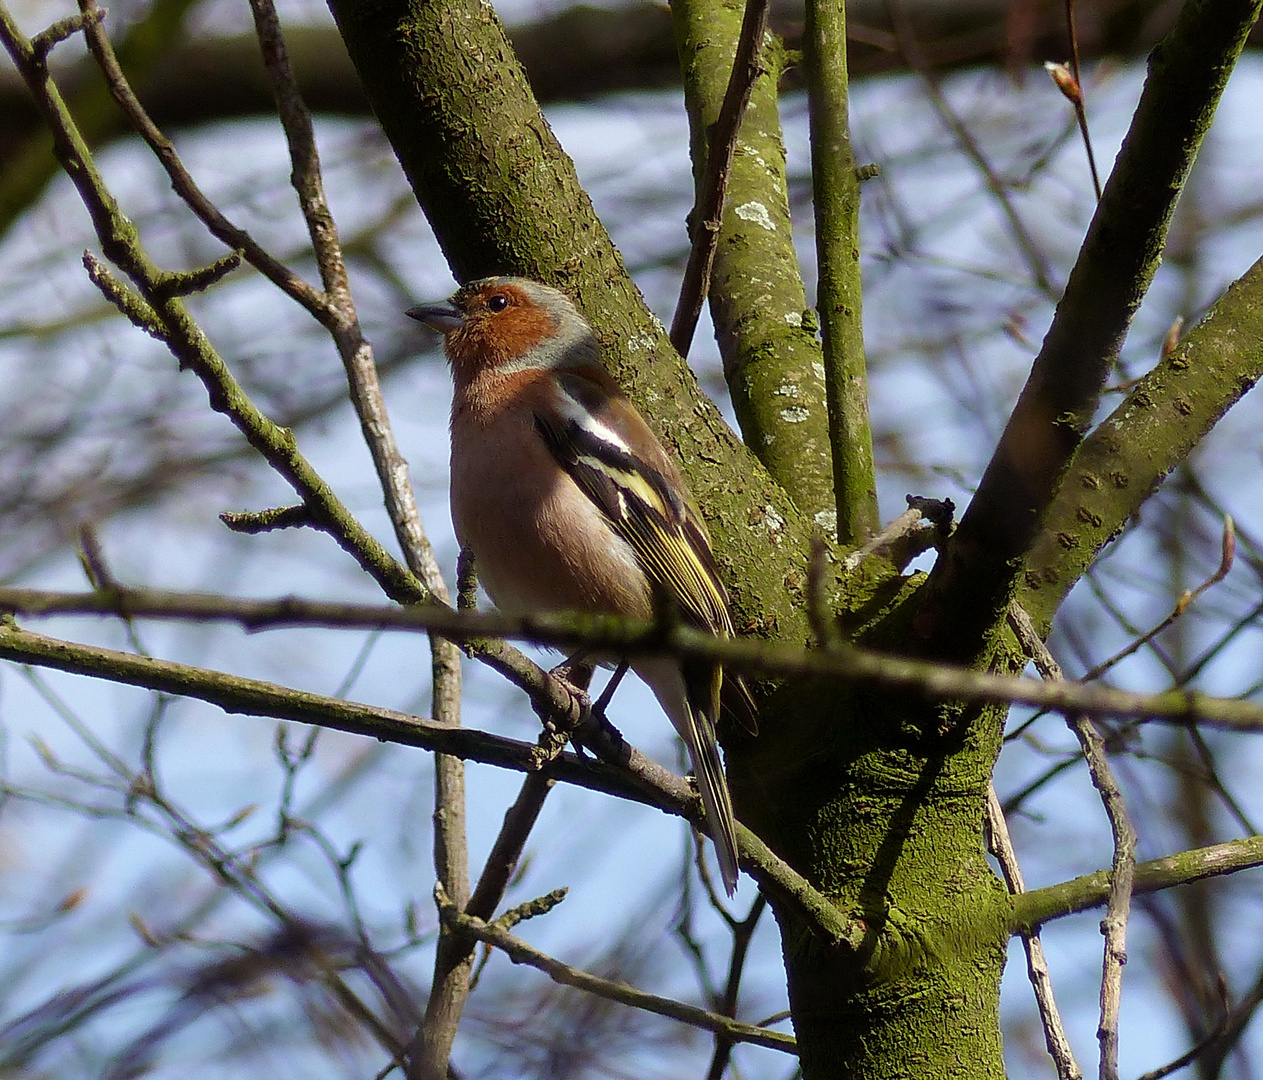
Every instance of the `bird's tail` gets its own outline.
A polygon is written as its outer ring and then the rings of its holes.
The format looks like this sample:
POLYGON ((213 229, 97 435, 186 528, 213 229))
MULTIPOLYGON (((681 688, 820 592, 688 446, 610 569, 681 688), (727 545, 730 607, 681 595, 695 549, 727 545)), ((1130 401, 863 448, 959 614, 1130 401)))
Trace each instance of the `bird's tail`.
POLYGON ((705 711, 687 704, 688 721, 681 733, 688 750, 705 810, 708 830, 715 845, 716 853, 726 893, 729 897, 734 894, 738 877, 736 824, 729 791, 721 760, 712 719, 705 711))
POLYGON ((738 877, 736 824, 716 736, 715 719, 719 710, 720 678, 718 669, 699 665, 684 673, 677 661, 669 658, 644 658, 633 664, 635 670, 653 690, 660 704, 686 745, 705 811, 707 831, 714 842, 725 890, 730 896, 734 893, 738 877))

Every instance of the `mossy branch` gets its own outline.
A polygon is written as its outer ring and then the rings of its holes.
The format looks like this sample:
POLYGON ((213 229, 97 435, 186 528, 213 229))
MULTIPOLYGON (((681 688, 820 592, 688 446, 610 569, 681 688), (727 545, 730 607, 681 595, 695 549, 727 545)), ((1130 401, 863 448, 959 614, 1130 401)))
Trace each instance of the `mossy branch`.
POLYGON ((862 321, 862 291, 859 232, 860 188, 849 128, 845 5, 834 0, 808 0, 803 54, 807 73, 818 274, 818 307, 821 323, 828 415, 839 543, 850 546, 861 544, 880 528, 875 478, 862 321))
POLYGON ((1101 684, 1040 681, 915 660, 843 645, 827 650, 812 650, 741 638, 719 639, 667 620, 657 623, 582 614, 515 617, 492 612, 458 611, 436 604, 394 608, 287 598, 259 600, 157 590, 110 589, 80 594, 0 587, 0 611, 35 616, 98 612, 122 617, 234 622, 250 630, 289 626, 399 630, 435 633, 460 642, 532 695, 543 710, 562 714, 572 705, 568 693, 530 661, 496 639, 513 638, 570 649, 594 648, 620 655, 663 654, 718 660, 733 670, 770 676, 814 676, 914 692, 926 700, 1028 705, 1064 713, 1081 712, 1095 716, 1137 717, 1174 724, 1201 724, 1232 731, 1263 731, 1263 706, 1247 701, 1213 697, 1190 690, 1171 690, 1151 695, 1126 691, 1101 684))
MULTIPOLYGON (((786 57, 779 41, 770 38, 763 50, 763 72, 755 79, 730 171, 710 283, 710 310, 731 399, 745 442, 796 504, 833 538, 836 514, 824 387, 823 356, 814 312, 809 309, 794 244, 777 89, 786 57)), ((711 133, 722 112, 742 20, 740 8, 715 0, 678 0, 672 6, 689 118, 694 175, 699 194, 707 182, 711 133)))
MULTIPOLYGON (((1253 836, 1207 847, 1190 850, 1164 858, 1136 864, 1132 894, 1148 894, 1213 877, 1263 866, 1263 836, 1253 836)), ((1111 872, 1107 870, 1099 871, 1052 886, 1015 896, 1009 924, 1011 933, 1031 933, 1047 922, 1103 905, 1109 900, 1111 872)))
POLYGON ((1129 324, 1158 267, 1173 209, 1245 39, 1259 15, 1263 0, 1187 0, 1169 34, 1153 53, 1141 99, 1049 331, 1005 431, 959 527, 932 572, 917 631, 924 651, 942 658, 968 660, 977 656, 1002 618, 1049 509, 1096 410, 1105 381, 1117 357, 1129 324))
POLYGON ((1056 497, 1026 565, 1019 588, 1019 601, 1045 633, 1067 592, 1176 465, 1180 463, 1263 374, 1263 258, 1226 291, 1172 353, 1145 375, 1103 423, 1083 442, 1056 497))

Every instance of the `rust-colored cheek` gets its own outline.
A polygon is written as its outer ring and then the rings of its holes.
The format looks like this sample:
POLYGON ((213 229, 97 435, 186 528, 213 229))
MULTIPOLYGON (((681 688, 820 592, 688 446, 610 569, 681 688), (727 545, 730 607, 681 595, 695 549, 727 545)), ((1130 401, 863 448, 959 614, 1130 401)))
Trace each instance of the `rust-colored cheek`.
POLYGON ((555 333, 555 325, 551 316, 536 306, 515 306, 496 314, 481 312, 470 316, 462 327, 450 336, 447 343, 447 354, 457 381, 469 380, 482 370, 493 369, 522 360, 555 333))

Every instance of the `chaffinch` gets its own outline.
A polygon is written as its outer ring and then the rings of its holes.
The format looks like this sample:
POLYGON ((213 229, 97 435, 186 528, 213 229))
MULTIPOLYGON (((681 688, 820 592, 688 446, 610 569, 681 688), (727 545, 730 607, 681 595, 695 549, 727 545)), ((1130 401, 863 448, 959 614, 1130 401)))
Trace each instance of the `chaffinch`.
MULTIPOLYGON (((492 277, 465 284, 445 304, 411 308, 406 314, 443 333, 455 387, 451 416, 451 511, 458 541, 473 554, 484 588, 500 610, 518 614, 572 610, 650 619, 659 593, 674 603, 686 624, 725 637, 734 632, 727 596, 717 574, 707 535, 678 469, 603 364, 592 328, 564 293, 522 277, 492 277)), ((740 678, 725 678, 719 665, 657 657, 636 659, 631 668, 649 685, 688 749, 727 893, 732 894, 738 877, 735 819, 715 735, 722 689, 726 709, 751 732, 755 731, 754 704, 740 678)))

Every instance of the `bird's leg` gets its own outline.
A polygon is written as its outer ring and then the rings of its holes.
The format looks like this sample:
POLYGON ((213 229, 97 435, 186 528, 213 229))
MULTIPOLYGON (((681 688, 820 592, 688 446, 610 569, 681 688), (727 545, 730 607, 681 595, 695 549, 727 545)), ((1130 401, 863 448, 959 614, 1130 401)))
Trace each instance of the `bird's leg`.
POLYGON ((595 667, 586 660, 582 652, 567 659, 549 672, 550 676, 563 686, 573 699, 570 715, 564 719, 537 709, 543 729, 532 754, 532 766, 537 769, 558 756, 569 742, 574 741, 577 750, 576 731, 590 722, 592 703, 587 690, 595 667))
POLYGON ((605 711, 613 695, 629 668, 629 662, 625 660, 620 662, 597 701, 593 707, 593 712, 603 722, 607 722, 605 711))
POLYGON ((620 732, 609 720, 606 714, 606 708, 630 665, 624 660, 619 665, 586 717, 583 727, 572 735, 572 741, 578 753, 585 747, 605 762, 625 763, 628 747, 620 732))

